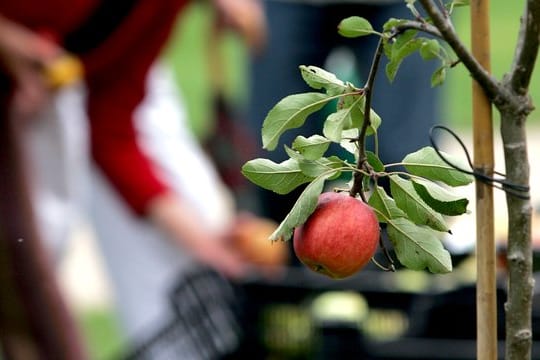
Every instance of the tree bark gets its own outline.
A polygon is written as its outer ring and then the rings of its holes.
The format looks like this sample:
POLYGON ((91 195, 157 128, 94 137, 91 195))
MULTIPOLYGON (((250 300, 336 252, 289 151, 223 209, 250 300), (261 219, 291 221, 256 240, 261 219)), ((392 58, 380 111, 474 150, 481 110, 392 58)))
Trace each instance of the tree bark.
MULTIPOLYGON (((508 275, 508 297, 505 305, 506 315, 506 360, 513 360, 530 359, 532 342, 531 319, 532 297, 534 285, 534 279, 532 275, 532 260, 531 227, 532 206, 529 199, 517 197, 511 193, 507 192, 506 197, 508 213, 508 245, 507 249, 508 275)), ((501 114, 501 131, 504 149, 506 172, 506 178, 510 183, 529 186, 529 169, 525 123, 525 116, 509 112, 501 114)))

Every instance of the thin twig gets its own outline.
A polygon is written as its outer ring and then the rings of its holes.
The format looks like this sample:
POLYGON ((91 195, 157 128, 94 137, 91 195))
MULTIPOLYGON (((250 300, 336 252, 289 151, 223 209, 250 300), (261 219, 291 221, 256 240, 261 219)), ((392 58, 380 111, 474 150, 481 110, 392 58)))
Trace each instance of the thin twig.
MULTIPOLYGON (((358 170, 364 168, 367 160, 365 145, 367 130, 371 124, 370 116, 371 110, 371 101, 375 78, 378 70, 383 51, 383 36, 379 40, 371 66, 367 81, 364 87, 365 104, 364 111, 364 120, 361 127, 358 138, 358 143, 359 153, 357 165, 358 170)), ((362 194, 362 185, 364 174, 360 171, 354 173, 354 177, 353 184, 350 191, 351 196, 355 196, 358 194, 362 194)))
POLYGON ((428 23, 420 21, 410 20, 401 22, 398 26, 397 24, 394 29, 394 33, 397 35, 402 33, 409 29, 418 30, 431 35, 438 38, 443 39, 443 37, 439 30, 434 26, 428 23))
POLYGON ((539 49, 540 43, 540 0, 528 0, 521 20, 521 24, 518 38, 518 42, 511 71, 508 77, 510 86, 514 92, 520 95, 525 95, 527 94, 530 81, 539 49))
POLYGON ((520 106, 519 102, 482 66, 460 40, 449 19, 442 14, 432 0, 419 0, 424 9, 440 32, 445 41, 448 43, 474 78, 481 86, 484 90, 489 98, 496 106, 503 106, 509 104, 516 106, 520 106))

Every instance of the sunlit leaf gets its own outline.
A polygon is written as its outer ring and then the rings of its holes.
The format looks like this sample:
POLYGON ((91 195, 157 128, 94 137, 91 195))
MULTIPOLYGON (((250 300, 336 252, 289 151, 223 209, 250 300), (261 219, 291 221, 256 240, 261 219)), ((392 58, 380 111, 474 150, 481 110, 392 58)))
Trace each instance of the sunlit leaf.
POLYGON ((350 153, 354 155, 356 159, 358 152, 358 147, 356 142, 357 141, 353 140, 358 138, 359 130, 358 128, 354 128, 352 129, 348 129, 343 131, 341 136, 342 140, 341 139, 340 146, 342 147, 350 153))
POLYGON ((369 21, 364 18, 357 16, 353 16, 342 20, 338 26, 338 32, 341 36, 352 38, 369 35, 375 33, 369 21))
POLYGON ((415 38, 408 41, 404 44, 398 48, 394 43, 393 49, 390 60, 386 66, 386 73, 389 80, 393 81, 402 62, 406 57, 410 55, 416 51, 421 47, 423 40, 419 38, 415 38))
POLYGON ((255 184, 261 187, 275 192, 281 194, 286 194, 301 185, 314 179, 305 175, 302 171, 297 161, 292 158, 280 163, 276 163, 268 159, 259 158, 251 160, 244 164, 241 171, 243 175, 255 184))
POLYGON ((376 212, 379 222, 387 223, 387 219, 394 219, 400 217, 406 217, 406 214, 396 205, 394 200, 389 196, 382 187, 376 186, 368 201, 369 205, 379 211, 376 212))
POLYGON ((434 87, 441 85, 445 80, 446 76, 446 66, 444 65, 435 70, 431 77, 431 86, 434 87))
POLYGON ((331 141, 325 137, 318 135, 313 135, 306 139, 304 136, 299 136, 293 141, 292 148, 302 154, 306 159, 311 160, 315 160, 321 158, 325 153, 330 145, 331 141))
POLYGON ((293 94, 286 97, 277 103, 270 111, 263 122, 262 131, 262 136, 263 148, 270 150, 274 150, 278 144, 280 136, 287 130, 297 128, 303 125, 307 117, 311 114, 321 109, 331 99, 328 95, 321 93, 312 93, 293 94))
POLYGON ((429 228, 417 225, 405 218, 400 217, 392 219, 388 222, 387 230, 389 238, 393 245, 394 249, 399 261, 408 268, 414 270, 422 270, 427 268, 431 273, 447 273, 452 271, 452 266, 451 257, 448 251, 444 248, 435 231, 429 228))
POLYGON ((315 89, 325 89, 329 95, 338 95, 350 90, 346 83, 336 77, 336 75, 321 68, 314 66, 299 65, 299 68, 301 72, 302 77, 307 84, 311 87, 315 89))
POLYGON ((424 39, 424 41, 421 46, 419 50, 419 52, 421 56, 424 60, 430 60, 438 57, 438 55, 440 51, 440 46, 439 42, 435 39, 424 39))
POLYGON ((411 181, 404 179, 397 175, 390 175, 390 186, 392 195, 398 207, 406 213, 407 217, 415 223, 421 225, 426 225, 436 230, 443 232, 448 232, 449 229, 442 215, 437 212, 424 202, 416 192, 411 181))
POLYGON ((373 169, 373 170, 377 172, 381 172, 385 169, 384 165, 377 155, 374 153, 370 151, 366 151, 366 154, 367 160, 370 165, 373 169))
POLYGON ((323 135, 332 141, 337 143, 341 142, 342 133, 344 129, 350 129, 353 125, 354 122, 353 119, 358 118, 363 118, 362 109, 357 105, 362 103, 362 98, 358 98, 355 103, 351 106, 337 111, 333 113, 328 116, 324 123, 323 130, 323 135))
POLYGON ((291 210, 275 231, 271 234, 270 239, 274 241, 279 240, 289 240, 291 237, 295 227, 302 225, 313 212, 315 210, 319 196, 323 190, 325 181, 330 175, 326 175, 317 178, 310 183, 304 190, 299 197, 291 210))
MULTIPOLYGON (((405 167, 409 173, 435 181, 440 181, 451 186, 460 186, 467 185, 473 182, 474 178, 472 176, 455 169, 442 160, 433 147, 425 147, 417 151, 406 156, 402 161, 405 167)), ((444 152, 440 152, 442 156, 451 163, 463 169, 467 169, 470 167, 461 160, 444 152)))
POLYGON ((410 20, 404 19, 391 18, 387 20, 383 26, 383 31, 385 32, 389 32, 393 31, 394 28, 410 20))
POLYGON ((303 174, 309 177, 314 178, 333 171, 336 170, 332 176, 332 177, 336 177, 340 175, 340 171, 336 169, 338 169, 349 166, 347 163, 336 156, 332 156, 328 158, 323 157, 313 160, 306 159, 303 155, 296 151, 288 147, 284 147, 288 155, 297 162, 299 167, 303 174))
POLYGON ((418 179, 412 179, 414 188, 420 197, 432 208, 443 215, 454 216, 460 215, 467 212, 467 207, 469 202, 467 198, 453 194, 445 188, 435 183, 429 181, 418 179))

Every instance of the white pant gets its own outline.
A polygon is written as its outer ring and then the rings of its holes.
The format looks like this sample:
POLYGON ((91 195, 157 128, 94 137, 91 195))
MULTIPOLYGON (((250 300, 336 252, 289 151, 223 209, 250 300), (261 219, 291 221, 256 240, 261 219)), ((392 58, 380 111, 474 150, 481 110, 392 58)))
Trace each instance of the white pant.
MULTIPOLYGON (((79 86, 63 90, 37 120, 30 124, 27 137, 33 164, 34 198, 39 226, 49 246, 58 254, 64 246, 76 219, 89 201, 90 205, 90 218, 111 280, 120 318, 129 340, 151 333, 161 326, 171 315, 168 294, 183 269, 188 268, 192 260, 146 219, 135 216, 97 168, 89 165, 87 117, 84 112, 84 90, 79 86)), ((189 201, 205 222, 200 226, 218 230, 228 225, 233 213, 232 198, 190 132, 178 94, 171 81, 172 76, 157 64, 149 75, 146 97, 135 113, 135 125, 141 147, 154 163, 158 173, 171 188, 179 193, 183 201, 189 201)))
POLYGON ((77 222, 82 220, 84 209, 87 205, 88 185, 88 172, 89 154, 86 116, 84 112, 84 92, 81 83, 67 88, 61 89, 42 112, 25 124, 24 138, 25 150, 30 162, 28 173, 31 182, 32 200, 36 217, 37 225, 44 240, 57 260, 60 256, 77 222))

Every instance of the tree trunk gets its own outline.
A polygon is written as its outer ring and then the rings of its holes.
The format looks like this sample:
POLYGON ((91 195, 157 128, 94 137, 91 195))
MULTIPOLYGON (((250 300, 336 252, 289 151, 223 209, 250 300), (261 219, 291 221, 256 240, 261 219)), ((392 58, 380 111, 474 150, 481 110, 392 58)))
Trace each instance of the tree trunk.
MULTIPOLYGON (((508 274, 508 298, 505 306, 506 314, 506 360, 513 360, 530 359, 532 342, 531 319, 532 296, 534 285, 534 279, 532 275, 531 217, 532 211, 530 199, 517 197, 508 191, 506 195, 508 214, 508 246, 507 250, 508 274)), ((507 181, 513 184, 529 186, 529 168, 526 132, 526 116, 503 110, 501 114, 501 129, 504 151, 507 181)), ((529 195, 525 191, 524 195, 529 195)))

